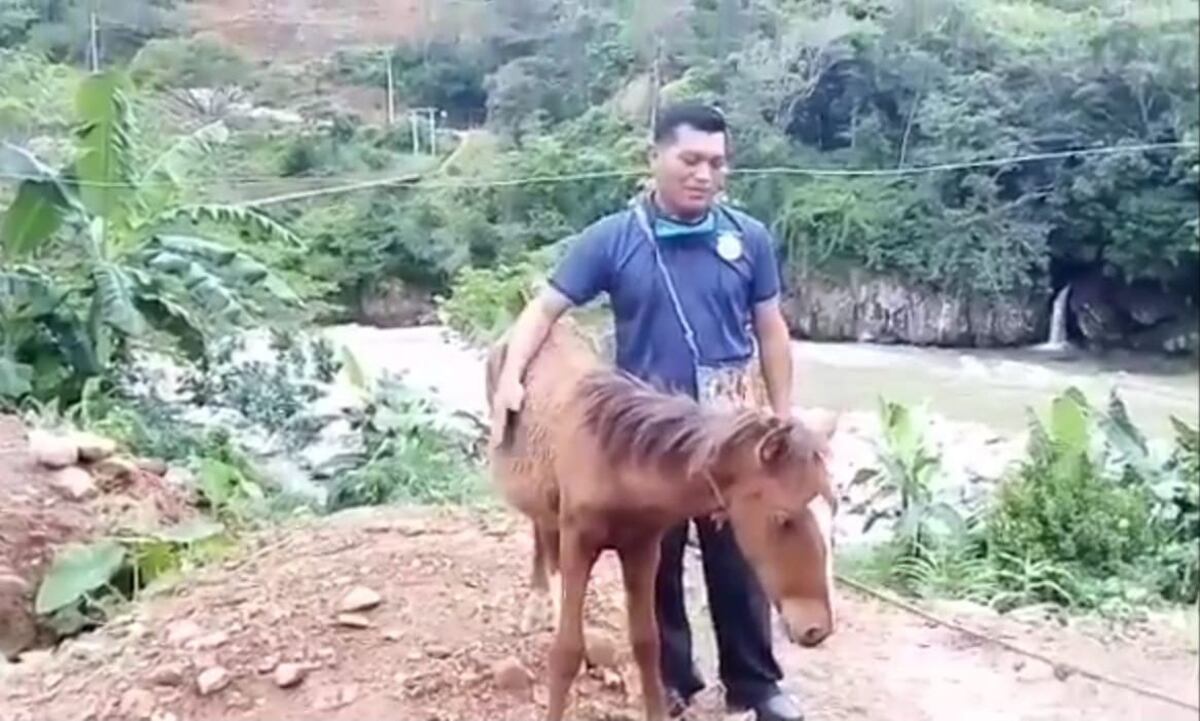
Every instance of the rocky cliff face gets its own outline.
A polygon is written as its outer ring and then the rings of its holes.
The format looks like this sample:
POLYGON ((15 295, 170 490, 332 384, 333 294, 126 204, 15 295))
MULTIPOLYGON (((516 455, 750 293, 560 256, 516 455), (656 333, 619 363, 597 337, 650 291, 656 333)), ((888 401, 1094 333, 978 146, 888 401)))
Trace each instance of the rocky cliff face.
POLYGON ((436 322, 437 316, 433 294, 429 291, 414 287, 395 279, 388 279, 363 290, 358 300, 355 316, 358 322, 375 327, 388 328, 422 325, 436 322))
POLYGON ((1152 282, 1127 283, 1104 276, 1097 272, 1084 275, 1072 282, 1069 305, 1072 322, 1088 345, 1101 348, 1121 347, 1153 352, 1177 354, 1196 353, 1200 348, 1200 318, 1195 307, 1183 292, 1172 292, 1152 282))
POLYGON ((1028 345, 1044 341, 1048 329, 1050 306, 1049 293, 1022 297, 1000 297, 943 293, 907 285, 890 278, 854 271, 844 281, 813 275, 791 279, 786 309, 794 335, 815 340, 876 342, 922 345, 992 347, 1028 345))

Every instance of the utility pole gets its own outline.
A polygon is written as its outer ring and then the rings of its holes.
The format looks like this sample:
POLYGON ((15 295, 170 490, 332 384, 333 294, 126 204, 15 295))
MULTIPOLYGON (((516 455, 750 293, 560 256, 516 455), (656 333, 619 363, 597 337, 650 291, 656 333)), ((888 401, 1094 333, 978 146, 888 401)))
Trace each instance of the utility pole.
POLYGON ((663 44, 660 37, 655 37, 655 52, 652 69, 650 104, 649 132, 652 139, 657 120, 659 105, 659 97, 661 85, 661 65, 663 44))
POLYGON ((97 14, 94 10, 90 12, 90 41, 89 45, 90 67, 92 73, 97 73, 99 68, 99 51, 97 14))
POLYGON ((390 48, 386 54, 386 58, 387 108, 387 123, 390 128, 393 124, 395 119, 394 86, 393 54, 390 48))

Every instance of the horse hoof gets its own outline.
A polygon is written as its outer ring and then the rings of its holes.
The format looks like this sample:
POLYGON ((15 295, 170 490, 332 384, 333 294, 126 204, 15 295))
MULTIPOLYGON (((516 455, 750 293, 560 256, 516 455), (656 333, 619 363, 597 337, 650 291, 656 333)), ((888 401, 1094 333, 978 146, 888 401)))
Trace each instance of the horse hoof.
POLYGON ((553 625, 552 609, 548 598, 540 594, 534 594, 528 600, 524 608, 518 627, 520 633, 527 635, 545 630, 553 625))

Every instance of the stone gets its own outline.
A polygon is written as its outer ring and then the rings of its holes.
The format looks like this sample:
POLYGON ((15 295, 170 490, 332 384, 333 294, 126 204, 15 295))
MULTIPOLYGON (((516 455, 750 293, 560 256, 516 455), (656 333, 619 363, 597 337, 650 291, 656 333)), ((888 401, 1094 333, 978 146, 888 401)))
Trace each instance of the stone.
POLYGON ((282 663, 274 670, 274 681, 277 686, 281 688, 291 688, 300 684, 304 679, 307 673, 306 667, 295 663, 282 663))
POLYGON ((138 470, 136 464, 129 459, 113 456, 101 460, 91 465, 91 467, 94 473, 103 478, 107 479, 124 480, 133 476, 138 470))
POLYGON ((182 645, 198 637, 203 633, 203 629, 195 622, 189 619, 184 619, 172 622, 166 627, 166 639, 168 643, 175 645, 182 645))
POLYGON ((182 686, 184 682, 185 668, 182 664, 169 664, 158 667, 150 674, 149 679, 155 686, 175 687, 182 686))
POLYGON ((169 711, 161 711, 163 712, 158 712, 152 716, 150 721, 178 721, 177 715, 169 711))
POLYGON ((217 648, 225 644, 229 639, 229 634, 224 631, 218 631, 194 638, 186 644, 190 650, 205 651, 217 648))
POLYGON ((148 721, 153 715, 157 704, 154 694, 145 689, 137 688, 131 688, 123 693, 120 699, 118 707, 118 714, 121 718, 142 721, 148 721))
POLYGON ((338 606, 338 612, 349 613, 358 612, 372 609, 382 604, 382 597, 375 591, 364 586, 359 586, 352 589, 343 596, 338 606))
POLYGON ((36 619, 31 612, 31 598, 32 590, 26 582, 16 574, 0 570, 0 658, 13 658, 33 644, 37 635, 36 619))
POLYGON ((134 462, 137 467, 143 471, 159 477, 165 476, 168 472, 168 464, 164 460, 156 458, 137 458, 134 462))
POLYGON ((79 448, 69 439, 54 435, 42 430, 32 430, 28 437, 30 450, 37 463, 45 467, 55 469, 65 468, 76 463, 79 458, 79 448))
POLYGON ((73 501, 81 501, 90 499, 97 495, 97 488, 94 480, 88 472, 76 466, 70 466, 55 471, 49 480, 50 487, 57 493, 65 499, 73 501))
POLYGON ((339 626, 351 628, 362 629, 370 628, 372 624, 370 620, 365 615, 354 613, 341 613, 336 617, 336 621, 339 626))
POLYGON ((359 690, 357 684, 345 684, 322 689, 314 696, 313 705, 315 710, 323 712, 331 711, 351 704, 359 698, 359 690))
POLYGON ((199 674, 196 680, 197 689, 201 696, 208 696, 216 693, 228 687, 232 680, 232 678, 228 670, 220 666, 214 666, 206 669, 199 674))
POLYGON ((437 644, 432 644, 425 647, 425 652, 430 658, 437 659, 445 659, 449 658, 454 654, 451 648, 437 644))
POLYGON ((585 660, 590 667, 613 669, 619 667, 619 655, 617 643, 608 635, 598 632, 588 632, 585 636, 585 660))
POLYGON ((180 488, 188 489, 195 488, 197 484, 196 476, 189 470, 185 468, 171 467, 165 473, 163 477, 165 482, 170 485, 180 488))
POLYGON ((121 719, 129 719, 139 721, 150 721, 150 717, 154 715, 155 708, 158 704, 153 693, 144 689, 131 689, 121 694, 121 700, 117 708, 121 719))
POLYGON ((73 435, 71 439, 77 447, 79 459, 90 464, 112 456, 117 450, 116 442, 108 438, 87 432, 80 432, 73 435))
POLYGON ((528 690, 532 686, 534 677, 527 667, 516 657, 509 656, 494 663, 491 670, 493 683, 499 690, 511 693, 516 693, 528 690))
POLYGON ((269 654, 260 661, 256 667, 257 671, 262 674, 272 673, 279 665, 280 659, 278 654, 269 654))

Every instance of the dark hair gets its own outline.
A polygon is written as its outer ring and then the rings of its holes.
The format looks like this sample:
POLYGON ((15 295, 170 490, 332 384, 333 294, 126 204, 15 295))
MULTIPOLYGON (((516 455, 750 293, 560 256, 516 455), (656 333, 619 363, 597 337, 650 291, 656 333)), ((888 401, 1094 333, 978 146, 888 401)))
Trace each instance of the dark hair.
POLYGON ((654 128, 653 139, 656 144, 663 144, 674 140, 676 130, 682 126, 688 126, 705 133, 727 133, 727 124, 724 114, 716 107, 698 103, 685 103, 666 107, 659 112, 654 128))

